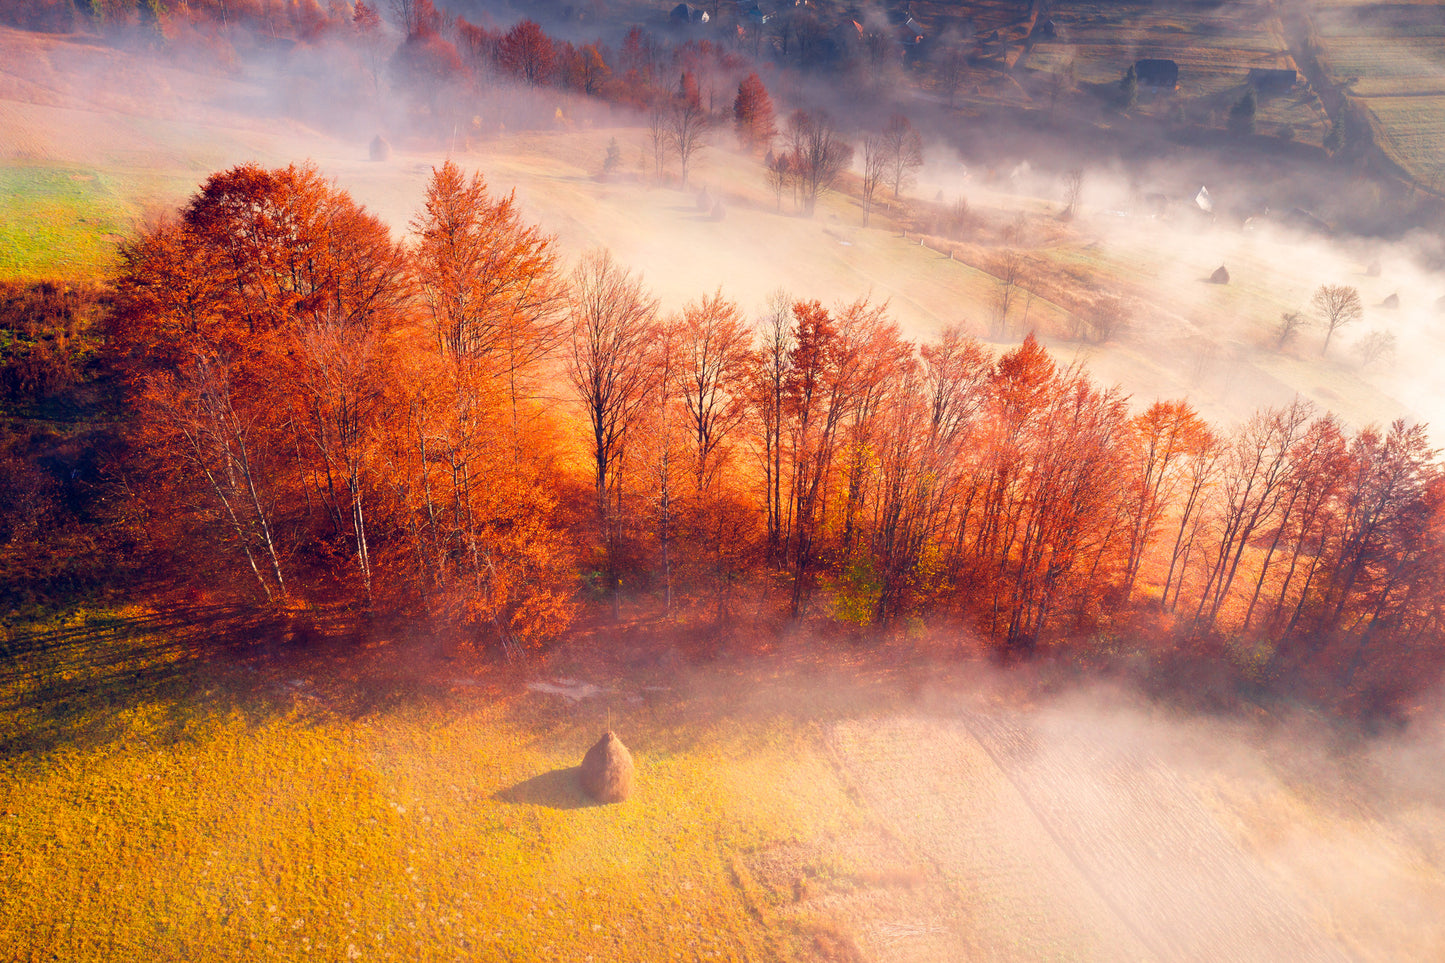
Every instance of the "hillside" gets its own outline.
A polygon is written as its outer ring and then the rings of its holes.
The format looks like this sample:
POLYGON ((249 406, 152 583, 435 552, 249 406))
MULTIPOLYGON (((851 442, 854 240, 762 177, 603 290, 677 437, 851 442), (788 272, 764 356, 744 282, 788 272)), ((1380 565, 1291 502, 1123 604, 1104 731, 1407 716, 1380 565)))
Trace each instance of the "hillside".
MULTIPOLYGON (((1441 283, 1412 267, 1409 250, 1368 250, 1239 230, 1237 225, 1129 215, 1130 190, 1104 173, 1090 176, 1081 217, 1061 225, 1057 184, 1038 178, 1001 182, 965 177, 939 147, 930 152, 914 196, 963 196, 983 221, 1005 223, 1020 214, 1031 227, 1035 297, 1011 325, 1038 330, 1063 357, 1083 356, 1098 375, 1146 399, 1188 393, 1205 413, 1224 418, 1301 393, 1358 421, 1380 421, 1407 412, 1431 420, 1444 410, 1429 378, 1412 362, 1440 347, 1431 311, 1441 283), (1315 285, 1342 281, 1359 284, 1368 305, 1400 290, 1403 309, 1367 319, 1398 333, 1397 368, 1364 369, 1344 352, 1324 363, 1268 349, 1279 313, 1302 308, 1315 285), (1128 298, 1133 326, 1113 344, 1081 346, 1068 340, 1070 310, 1104 291, 1128 298), (1220 290, 1200 283, 1220 263, 1229 265, 1236 282, 1220 290), (1391 268, 1382 278, 1362 278, 1364 262, 1384 256, 1391 268)), ((116 243, 146 211, 178 202, 210 171, 249 159, 275 165, 310 160, 399 230, 417 210, 425 177, 448 149, 422 142, 401 142, 388 163, 370 162, 363 139, 344 141, 271 115, 261 86, 241 76, 167 66, 86 40, 0 30, 0 59, 9 64, 0 84, 0 177, 8 187, 1 225, 10 274, 102 273, 116 243), (96 84, 97 72, 116 82, 96 84)), ((957 321, 986 333, 997 280, 988 272, 994 239, 970 246, 931 237, 925 247, 885 226, 862 230, 855 199, 835 194, 812 220, 779 213, 755 163, 730 151, 725 134, 702 158, 694 181, 725 201, 725 219, 716 223, 698 212, 692 194, 649 183, 633 172, 606 184, 597 177, 608 139, 616 134, 632 171, 646 141, 642 129, 576 129, 564 115, 559 130, 511 134, 456 149, 459 161, 482 170, 494 189, 516 189, 524 210, 574 254, 600 244, 639 269, 669 308, 718 287, 753 308, 778 288, 827 302, 862 297, 885 300, 915 338, 957 321)))

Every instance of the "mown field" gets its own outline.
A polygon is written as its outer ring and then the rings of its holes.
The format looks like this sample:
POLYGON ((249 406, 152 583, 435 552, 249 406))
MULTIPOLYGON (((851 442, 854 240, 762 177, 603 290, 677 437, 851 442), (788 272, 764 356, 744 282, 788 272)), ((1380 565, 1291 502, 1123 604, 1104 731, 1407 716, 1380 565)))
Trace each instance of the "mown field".
POLYGON ((93 613, 5 630, 0 710, 0 957, 9 960, 790 960, 841 963, 983 959, 1430 959, 1445 949, 1439 902, 1445 895, 1445 787, 1439 783, 1437 724, 1371 744, 1310 719, 1286 725, 1245 704, 1230 713, 1192 714, 1116 690, 1081 686, 1056 665, 996 674, 952 638, 927 648, 779 640, 765 652, 740 645, 702 662, 657 655, 657 644, 692 632, 660 625, 583 635, 546 658, 502 667, 414 647, 403 626, 304 648, 279 641, 278 622, 200 609, 93 613), (589 805, 571 768, 609 724, 630 744, 637 766, 637 793, 617 806, 589 805))
MULTIPOLYGON (((1180 66, 1179 87, 1174 93, 1156 95, 1140 84, 1140 111, 1222 127, 1228 107, 1244 93, 1249 69, 1294 67, 1277 9, 1261 0, 1223 5, 1156 4, 1143 2, 1099 3, 1094 0, 1066 0, 1051 7, 1050 15, 1057 26, 1057 38, 1037 44, 1027 61, 1029 67, 1053 71, 1072 61, 1080 83, 1116 84, 1130 64, 1141 58, 1171 59, 1180 66)), ((1301 85, 1289 94, 1260 98, 1255 130, 1276 135, 1287 129, 1289 138, 1318 145, 1329 124, 1314 92, 1301 85)))
MULTIPOLYGON (((355 656, 349 669, 283 660, 241 664, 169 642, 172 626, 131 622, 131 614, 53 624, 40 642, 11 633, 0 698, 0 877, 0 957, 11 960, 170 959, 807 959, 834 924, 815 914, 780 919, 778 900, 755 885, 745 863, 749 855, 785 842, 813 845, 854 831, 862 818, 824 754, 817 729, 830 712, 815 701, 750 716, 723 712, 723 691, 690 691, 686 678, 649 685, 640 673, 583 702, 528 691, 520 676, 451 663, 355 656), (570 770, 610 720, 636 753, 640 792, 625 805, 589 806, 570 770)), ((844 877, 854 869, 839 863, 826 871, 844 877)), ((724 672, 715 685, 736 687, 724 672)), ((725 698, 751 698, 734 687, 725 698)))
POLYGON ((1436 3, 1379 3, 1354 0, 1331 0, 1314 6, 1313 22, 1321 47, 1321 61, 1335 82, 1376 116, 1383 132, 1382 150, 1418 180, 1438 191, 1445 182, 1445 59, 1445 22, 1436 3))

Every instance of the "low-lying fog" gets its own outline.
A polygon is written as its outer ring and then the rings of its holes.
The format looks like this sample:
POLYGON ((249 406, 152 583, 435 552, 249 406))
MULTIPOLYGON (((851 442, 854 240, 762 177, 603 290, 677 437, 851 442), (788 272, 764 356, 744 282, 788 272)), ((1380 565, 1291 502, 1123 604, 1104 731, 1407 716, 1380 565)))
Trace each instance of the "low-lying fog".
MULTIPOLYGON (((760 682, 753 666, 725 676, 702 669, 689 680, 688 705, 726 704, 736 718, 782 712, 822 720, 821 737, 844 785, 871 817, 866 826, 825 843, 763 851, 750 858, 755 872, 782 885, 820 865, 862 865, 852 887, 803 887, 805 907, 845 918, 868 956, 880 960, 1006 959, 1359 960, 1436 959, 1445 945, 1445 747, 1439 715, 1427 713, 1402 730, 1370 737, 1303 714, 1252 708, 1213 715, 1167 707, 1120 687, 1049 681, 1025 669, 1004 673, 957 665, 929 670, 889 668, 882 679, 844 669, 803 679, 788 675, 760 682)), ((587 699, 575 710, 585 717, 599 707, 587 699)))
MULTIPOLYGON (((1310 195, 1302 186, 1282 193, 1280 171, 1252 180, 1259 158, 1230 168, 1218 153, 1131 162, 1096 158, 1085 168, 1076 218, 1061 221, 1067 158, 1090 157, 1030 132, 1015 152, 998 136, 966 161, 952 145, 959 132, 925 131, 925 164, 907 197, 967 203, 976 227, 958 242, 904 236, 888 211, 865 230, 856 199, 833 194, 810 220, 795 215, 788 197, 778 207, 756 160, 735 153, 731 129, 721 124, 696 164, 689 190, 652 183, 644 174, 647 133, 627 111, 561 94, 496 91, 476 101, 475 109, 531 118, 501 136, 422 136, 402 130, 400 95, 369 99, 356 91, 366 72, 330 47, 231 61, 224 72, 179 53, 164 64, 88 38, 55 38, 4 31, 0 46, 24 66, 0 84, 0 114, 10 132, 0 147, 7 163, 90 167, 145 179, 145 187, 117 186, 133 209, 171 201, 211 170, 248 159, 274 164, 311 159, 402 233, 419 206, 430 167, 448 155, 484 173, 495 192, 516 189, 525 213, 556 234, 567 257, 600 244, 638 271, 669 310, 716 287, 754 311, 777 289, 830 303, 864 297, 887 301, 910 335, 924 340, 946 324, 963 320, 980 336, 989 334, 997 283, 989 260, 1009 245, 1024 251, 1026 268, 1004 340, 1037 330, 1063 359, 1082 358, 1100 381, 1120 383, 1138 402, 1187 394, 1206 415, 1226 422, 1301 394, 1357 423, 1406 418, 1445 422, 1445 390, 1433 369, 1441 348, 1445 276, 1423 265, 1438 256, 1439 238, 1333 239, 1281 231, 1263 214, 1272 201, 1310 195), (1281 349, 1275 332, 1283 312, 1310 312, 1310 294, 1323 283, 1357 286, 1365 307, 1363 320, 1338 331, 1322 360, 1323 331, 1307 327, 1281 349), (1069 333, 1078 302, 1120 296, 1128 307, 1129 327, 1106 344, 1092 344, 1069 333), (621 148, 621 171, 606 182, 599 177, 607 142, 615 135, 621 148), (366 144, 374 133, 389 134, 396 148, 387 162, 370 162, 366 144), (328 97, 339 106, 330 129, 354 132, 337 138, 294 120, 325 121, 328 97), (695 194, 704 189, 725 203, 721 222, 700 211, 695 194), (1214 216, 1198 210, 1197 188, 1207 188, 1214 216), (1220 265, 1230 272, 1227 286, 1207 282, 1220 265)), ((844 105, 832 105, 847 136, 856 140, 844 105)), ((920 104, 920 116, 936 114, 937 104, 920 104)))

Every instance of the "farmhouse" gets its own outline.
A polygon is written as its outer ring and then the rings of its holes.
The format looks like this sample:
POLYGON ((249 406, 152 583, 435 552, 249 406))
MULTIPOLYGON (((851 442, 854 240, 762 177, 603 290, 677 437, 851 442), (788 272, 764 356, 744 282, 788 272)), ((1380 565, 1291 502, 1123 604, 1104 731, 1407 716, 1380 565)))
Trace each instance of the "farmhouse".
POLYGON ((1272 94, 1287 93, 1292 90, 1299 80, 1297 72, 1293 69, 1253 68, 1248 71, 1247 83, 1254 88, 1260 94, 1272 94))
POLYGON ((1179 69, 1177 64, 1174 60, 1145 58, 1138 60, 1134 64, 1138 84, 1142 87, 1147 87, 1159 90, 1174 90, 1178 85, 1179 69))

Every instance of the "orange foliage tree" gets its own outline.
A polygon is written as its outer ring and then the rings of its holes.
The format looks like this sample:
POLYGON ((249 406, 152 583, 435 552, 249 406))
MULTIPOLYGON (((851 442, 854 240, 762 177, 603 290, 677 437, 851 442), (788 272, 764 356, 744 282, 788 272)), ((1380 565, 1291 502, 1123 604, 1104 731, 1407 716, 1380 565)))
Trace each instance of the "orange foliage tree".
MULTIPOLYGON (((125 247, 111 328, 139 408, 137 446, 150 453, 155 496, 186 517, 191 542, 176 546, 199 577, 217 569, 247 572, 263 598, 323 601, 336 595, 368 606, 379 602, 456 618, 511 646, 535 641, 565 624, 570 608, 571 563, 566 543, 549 522, 553 501, 533 463, 519 462, 515 425, 517 357, 540 358, 547 349, 530 345, 499 351, 505 362, 482 365, 443 338, 417 340, 418 321, 438 322, 440 297, 418 298, 417 291, 452 291, 459 275, 423 241, 411 253, 391 240, 389 229, 310 168, 265 169, 249 164, 210 177, 177 219, 154 225, 125 247)), ((491 319, 519 341, 542 338, 546 311, 498 275, 520 271, 529 284, 545 285, 554 274, 546 241, 515 223, 509 200, 491 201, 483 190, 468 195, 470 217, 498 228, 474 262, 492 271, 466 320, 491 319)), ((435 174, 429 198, 467 187, 454 169, 435 174)))

